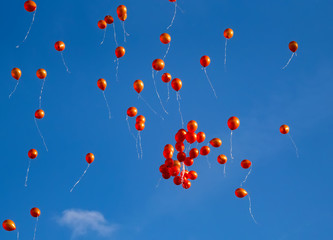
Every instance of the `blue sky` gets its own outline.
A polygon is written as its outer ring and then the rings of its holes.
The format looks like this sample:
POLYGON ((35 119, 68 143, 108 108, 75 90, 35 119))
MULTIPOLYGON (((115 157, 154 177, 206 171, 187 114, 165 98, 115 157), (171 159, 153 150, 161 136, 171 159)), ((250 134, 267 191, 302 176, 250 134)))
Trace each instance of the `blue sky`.
MULTIPOLYGON (((161 239, 330 239, 332 216, 330 175, 333 164, 330 160, 333 115, 331 110, 332 100, 332 23, 332 1, 254 1, 234 1, 212 0, 178 1, 179 8, 173 27, 166 31, 173 14, 173 4, 168 1, 94 1, 38 1, 36 18, 29 37, 19 49, 14 48, 24 37, 33 15, 23 9, 24 1, 5 1, 2 5, 4 12, 0 15, 2 36, 0 40, 2 48, 0 71, 1 142, 2 162, 0 170, 1 202, 1 221, 9 218, 15 221, 22 240, 32 238, 35 220, 29 214, 31 207, 39 207, 42 211, 36 239, 161 239), (164 161, 162 153, 165 144, 174 142, 174 135, 181 125, 175 93, 171 90, 171 98, 166 105, 169 114, 164 121, 153 114, 138 98, 132 87, 134 80, 141 79, 146 85, 141 95, 162 115, 162 110, 154 91, 151 75, 151 61, 163 57, 167 46, 160 43, 158 35, 167 31, 172 37, 171 48, 166 60, 166 70, 183 81, 181 107, 185 121, 196 120, 209 139, 219 137, 223 142, 221 149, 213 149, 209 157, 211 169, 204 158, 198 159, 192 169, 197 171, 199 176, 188 191, 177 187, 170 181, 162 180, 159 187, 155 188, 160 176, 158 168, 164 161), (135 143, 126 126, 125 113, 129 106, 136 106, 146 118, 146 128, 142 133, 143 159, 137 159, 135 143), (104 32, 97 28, 97 22, 108 14, 114 15, 119 45, 126 47, 126 54, 120 61, 118 83, 115 78, 113 29, 109 25, 104 45, 99 46, 104 32), (43 108, 47 116, 38 123, 50 150, 45 151, 34 124, 33 115, 37 108, 41 81, 35 76, 38 68, 45 68, 48 74, 43 95, 43 108), (234 161, 229 160, 226 179, 216 158, 220 153, 229 156, 229 130, 226 124, 228 117, 237 115, 242 123, 233 135, 234 161), (235 198, 234 191, 248 172, 239 166, 242 159, 253 161, 253 170, 244 187, 251 195, 253 212, 258 224, 253 223, 248 210, 248 200, 235 198), (129 18, 125 22, 129 40, 124 44, 120 22, 116 17, 116 9, 119 4, 126 4, 129 18), (219 96, 215 99, 199 63, 201 55, 209 55, 212 61, 207 71, 219 96), (72 193, 68 191, 86 168, 85 155, 89 152, 95 153, 95 160, 84 178, 72 193), (109 121, 103 95, 95 84, 99 78, 105 78, 109 84, 105 92, 110 105, 113 118, 109 121), (228 43, 227 70, 223 70, 224 46, 223 30, 228 27, 233 28, 235 35, 228 43), (27 151, 35 147, 40 153, 31 166, 28 187, 23 187, 28 160, 27 151), (68 74, 53 46, 58 39, 66 43, 64 56, 72 73, 68 74), (8 96, 16 84, 9 74, 14 66, 23 70, 18 89, 9 101, 8 96), (299 43, 298 55, 285 70, 281 70, 291 55, 287 45, 292 39, 299 43), (279 133, 280 124, 289 124, 290 132, 299 149, 300 157, 296 158, 295 150, 288 136, 279 133)), ((160 81, 161 72, 157 76, 157 85, 163 101, 167 96, 166 85, 160 81)), ((1 230, 0 239, 15 239, 16 235, 1 230)), ((134 127, 134 118, 129 123, 134 127)))

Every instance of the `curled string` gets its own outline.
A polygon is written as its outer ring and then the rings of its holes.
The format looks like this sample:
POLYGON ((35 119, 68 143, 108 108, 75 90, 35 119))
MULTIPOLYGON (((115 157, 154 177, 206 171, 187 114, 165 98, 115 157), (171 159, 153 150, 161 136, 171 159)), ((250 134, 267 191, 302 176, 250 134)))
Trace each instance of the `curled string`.
POLYGON ((165 108, 163 104, 160 96, 158 92, 155 79, 154 70, 153 68, 152 70, 152 74, 154 86, 156 94, 159 100, 161 106, 163 110, 167 115, 168 113, 165 108))
POLYGON ((69 70, 69 69, 66 63, 62 52, 61 53, 62 60, 67 72, 70 73, 71 73, 69 70))
POLYGON ((232 154, 232 137, 233 133, 231 129, 230 138, 230 153, 231 159, 235 159, 234 158, 232 154))
POLYGON ((139 130, 138 132, 138 139, 140 150, 140 154, 141 152, 140 157, 142 160, 143 158, 143 152, 142 145, 141 134, 139 130))
POLYGON ((48 152, 48 149, 44 138, 39 128, 36 118, 34 118, 35 124, 39 134, 43 142, 43 144, 47 152, 48 152))
POLYGON ((118 46, 116 34, 115 23, 113 23, 114 39, 116 44, 116 46, 118 46))
POLYGON ((167 28, 168 29, 172 26, 176 16, 177 10, 177 2, 173 3, 175 4, 175 8, 174 13, 172 20, 170 24, 167 28))
POLYGON ((205 74, 207 79, 214 94, 216 99, 217 99, 217 96, 214 88, 210 80, 210 78, 209 78, 207 73, 206 68, 203 68, 205 74))
POLYGON ((100 44, 100 46, 104 43, 106 35, 106 33, 107 27, 106 29, 105 27, 104 32, 103 38, 100 44))
POLYGON ((118 82, 119 81, 118 76, 119 64, 119 60, 117 57, 116 62, 117 60, 116 71, 116 81, 118 82))
POLYGON ((169 42, 168 47, 165 54, 163 58, 163 61, 165 59, 170 49, 171 43, 170 44, 169 42))
POLYGON ((286 65, 282 68, 282 70, 286 68, 288 66, 295 54, 296 53, 292 53, 292 54, 286 65))
POLYGON ((125 24, 123 20, 122 23, 122 25, 124 33, 124 42, 125 42, 128 40, 125 38, 131 35, 127 33, 125 28, 125 24))
POLYGON ((45 78, 44 77, 43 81, 40 93, 39 100, 39 108, 41 108, 41 103, 42 95, 44 87, 45 82, 45 78))
POLYGON ((35 224, 34 234, 33 239, 34 240, 35 240, 37 230, 38 220, 39 219, 38 216, 35 224))
POLYGON ((251 200, 250 196, 248 193, 249 203, 249 211, 252 218, 255 223, 258 224, 255 219, 252 213, 251 200))
POLYGON ((289 133, 286 135, 288 135, 295 149, 297 158, 299 158, 298 149, 293 139, 289 133))
POLYGON ((176 94, 177 96, 177 100, 179 107, 179 111, 181 119, 182 127, 183 129, 184 127, 184 122, 181 110, 181 106, 180 102, 181 98, 179 93, 177 90, 176 94))
POLYGON ((168 96, 166 102, 168 102, 170 98, 170 90, 169 83, 167 83, 167 90, 168 96))
POLYGON ((152 112, 163 120, 165 119, 157 113, 151 106, 141 95, 142 94, 138 94, 138 96, 147 106, 152 112))
POLYGON ((29 186, 27 185, 28 177, 30 169, 31 163, 31 159, 29 159, 29 161, 26 175, 25 182, 25 187, 29 186))
POLYGON ((79 179, 74 185, 70 191, 71 193, 73 190, 76 186, 81 180, 83 178, 87 171, 90 166, 90 165, 89 163, 86 169, 79 179))
POLYGON ((105 92, 103 91, 104 100, 105 100, 108 111, 108 114, 110 120, 111 118, 111 113, 109 105, 105 95, 105 92))
POLYGON ((242 188, 242 185, 246 182, 248 177, 250 174, 252 170, 252 166, 245 178, 240 185, 242 188))
POLYGON ((29 28, 27 33, 24 39, 20 44, 15 47, 18 48, 19 48, 21 44, 23 44, 27 38, 29 34, 31 29, 34 22, 35 17, 37 10, 38 9, 36 9, 33 15, 32 21, 29 28))
POLYGON ((10 93, 9 98, 10 99, 13 94, 16 90, 19 84, 19 80, 18 80, 15 86, 13 91, 10 93))

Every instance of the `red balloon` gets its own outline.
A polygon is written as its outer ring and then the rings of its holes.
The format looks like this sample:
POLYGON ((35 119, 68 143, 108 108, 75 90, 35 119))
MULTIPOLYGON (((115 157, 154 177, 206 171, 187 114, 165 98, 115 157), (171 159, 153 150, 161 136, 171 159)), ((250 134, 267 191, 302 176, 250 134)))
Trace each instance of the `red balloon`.
POLYGON ((166 158, 164 165, 165 163, 165 167, 166 165, 169 169, 170 168, 174 166, 174 160, 170 158, 169 158, 167 160, 166 158))
POLYGON ((106 80, 101 78, 101 80, 100 78, 97 82, 98 89, 99 88, 103 91, 106 89, 107 85, 107 84, 106 80))
POLYGON ((180 172, 180 168, 176 166, 172 166, 170 169, 170 172, 171 176, 177 176, 180 172))
POLYGON ((280 128, 280 132, 283 134, 287 134, 289 131, 290 130, 288 125, 282 125, 280 128))
POLYGON ((188 178, 192 180, 196 180, 198 176, 196 172, 194 171, 190 171, 188 174, 188 178))
POLYGON ((128 107, 127 114, 129 117, 133 117, 136 116, 138 111, 136 110, 138 109, 134 107, 130 107, 129 109, 128 107))
POLYGON ((136 122, 135 127, 137 131, 143 131, 145 127, 145 123, 143 122, 136 122))
POLYGON ((190 181, 186 179, 185 181, 184 179, 182 186, 184 187, 182 188, 189 189, 191 186, 191 182, 190 181))
POLYGON ((172 175, 168 172, 169 173, 162 173, 162 177, 165 179, 169 179, 171 176, 172 175))
POLYGON ((196 148, 194 148, 190 150, 189 154, 190 158, 194 159, 198 157, 199 155, 199 150, 196 148))
POLYGON ((37 77, 40 79, 45 79, 47 75, 47 73, 45 69, 38 69, 36 73, 37 77))
POLYGON ((117 8, 117 15, 120 16, 126 14, 127 14, 127 9, 125 5, 119 5, 117 8))
POLYGON ((201 146, 200 153, 201 155, 205 156, 209 154, 210 153, 210 149, 209 146, 203 146, 202 148, 201 146))
POLYGON ((167 44, 171 42, 171 36, 169 34, 165 33, 164 33, 160 35, 160 40, 163 44, 167 44))
POLYGON ((14 79, 19 80, 21 76, 21 70, 18 68, 13 68, 11 72, 11 74, 14 79))
POLYGON ((246 169, 250 168, 252 164, 251 161, 250 161, 246 159, 241 162, 241 167, 245 169, 246 169))
POLYGON ((191 158, 187 157, 184 161, 184 164, 187 166, 192 166, 194 162, 195 161, 191 158))
POLYGON ((31 216, 36 218, 40 216, 41 212, 40 209, 35 207, 36 208, 32 208, 30 211, 31 216))
POLYGON ((90 164, 94 161, 94 157, 95 158, 93 153, 89 153, 87 154, 86 155, 86 160, 88 164, 90 164))
POLYGON ((7 231, 12 231, 16 230, 16 226, 14 222, 11 220, 8 219, 6 220, 2 223, 3 228, 7 231))
POLYGON ((188 131, 191 132, 195 132, 197 130, 198 126, 197 122, 193 120, 192 120, 188 122, 187 127, 188 131))
POLYGON ((107 26, 107 24, 105 20, 99 20, 98 23, 98 27, 101 29, 105 29, 107 26))
POLYGON ((166 149, 170 149, 173 153, 174 152, 174 148, 171 144, 167 144, 166 146, 165 144, 164 150, 166 149))
POLYGON ((35 159, 38 155, 38 153, 36 149, 30 149, 28 152, 28 157, 31 159, 35 159))
POLYGON ((186 130, 182 129, 180 129, 175 136, 176 143, 177 142, 183 142, 186 138, 187 133, 186 130))
POLYGON ((186 158, 186 153, 184 152, 180 152, 177 154, 177 158, 179 162, 183 162, 186 158))
POLYGON ((211 145, 216 148, 220 147, 222 144, 222 143, 221 139, 217 138, 213 138, 210 142, 211 145))
POLYGON ((230 117, 227 124, 228 124, 228 127, 232 130, 234 130, 238 128, 240 124, 240 122, 238 118, 234 116, 232 117, 230 117))
POLYGON ((175 185, 181 185, 182 183, 182 178, 180 176, 176 176, 173 181, 174 181, 175 185))
POLYGON ((171 76, 172 75, 168 73, 164 73, 161 78, 162 78, 162 81, 166 83, 170 82, 172 78, 171 76))
POLYGON ((36 110, 35 114, 35 118, 37 119, 41 119, 45 116, 45 112, 41 109, 37 109, 39 110, 36 110))
POLYGON ((137 115, 136 122, 136 123, 141 122, 145 123, 146 121, 145 117, 143 115, 139 115, 138 117, 137 115))
POLYGON ((163 156, 167 159, 171 159, 172 158, 174 153, 171 149, 167 148, 168 149, 164 149, 163 154, 163 156))
POLYGON ((169 172, 169 171, 168 167, 164 164, 163 164, 159 167, 159 171, 162 173, 164 173, 169 172))
POLYGON ((65 48, 65 43, 61 41, 57 41, 55 44, 55 49, 58 51, 63 51, 65 48))
POLYGON ((248 193, 243 188, 239 188, 235 190, 235 194, 238 198, 242 198, 248 195, 248 193))
POLYGON ((290 51, 294 52, 293 53, 297 51, 298 47, 298 43, 296 41, 292 41, 289 43, 289 47, 290 51))
POLYGON ((203 143, 201 142, 205 141, 206 136, 204 132, 199 132, 197 135, 197 139, 198 143, 203 143))
POLYGON ((186 138, 187 142, 191 144, 195 142, 196 142, 197 138, 197 136, 195 132, 188 132, 186 136, 186 138))
POLYGON ((172 80, 171 85, 174 90, 178 92, 182 87, 182 81, 178 78, 176 78, 172 80))
POLYGON ((209 56, 205 56, 207 55, 203 56, 202 56, 200 60, 200 64, 204 67, 206 67, 210 65, 211 60, 210 60, 209 56))
POLYGON ((24 7, 26 11, 30 12, 34 12, 36 10, 37 6, 35 2, 33 1, 27 1, 24 3, 24 7))
POLYGON ((106 17, 105 15, 104 21, 108 24, 112 24, 114 21, 113 17, 109 15, 107 15, 106 17))
POLYGON ((175 145, 176 150, 179 152, 183 152, 185 148, 185 146, 183 142, 177 142, 175 145))
POLYGON ((177 160, 174 160, 174 166, 176 166, 180 168, 181 167, 181 163, 177 160))
POLYGON ((155 59, 152 64, 153 69, 157 71, 159 71, 163 70, 165 66, 165 62, 161 59, 155 59))
POLYGON ((142 93, 140 92, 144 89, 144 85, 143 81, 139 80, 136 80, 133 84, 133 86, 135 90, 137 93, 142 93))
POLYGON ((228 29, 225 29, 224 33, 224 37, 227 39, 231 39, 233 37, 234 33, 232 29, 230 28, 226 28, 228 29))
POLYGON ((119 58, 123 57, 125 54, 125 48, 121 46, 120 46, 116 48, 115 53, 116 57, 119 58))
POLYGON ((225 164, 227 161, 227 157, 223 154, 222 154, 218 156, 217 159, 218 163, 221 164, 225 164))

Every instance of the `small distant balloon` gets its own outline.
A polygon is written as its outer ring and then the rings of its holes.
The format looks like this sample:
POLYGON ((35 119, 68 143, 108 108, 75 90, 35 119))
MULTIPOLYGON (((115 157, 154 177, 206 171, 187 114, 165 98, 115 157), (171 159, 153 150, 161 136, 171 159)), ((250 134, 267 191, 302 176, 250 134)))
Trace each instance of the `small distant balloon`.
POLYGON ((103 91, 106 89, 107 85, 107 83, 105 79, 101 78, 102 79, 98 79, 97 84, 98 88, 102 90, 103 91))
POLYGON ((235 195, 239 198, 243 198, 248 195, 247 191, 246 190, 242 188, 239 188, 235 190, 235 195))
POLYGON ((144 84, 142 80, 136 80, 135 82, 134 80, 133 86, 135 90, 137 93, 141 93, 141 92, 144 88, 144 84))
POLYGON ((14 79, 19 80, 21 77, 21 70, 18 68, 13 68, 11 72, 11 74, 14 79))
POLYGON ((167 44, 171 42, 171 36, 167 33, 162 33, 160 36, 160 40, 163 44, 167 44))
POLYGON ((119 58, 123 57, 125 54, 125 48, 121 46, 120 46, 116 48, 115 53, 116 57, 119 58))
POLYGON ((231 130, 235 130, 239 127, 240 123, 239 119, 237 117, 233 116, 234 117, 230 117, 228 121, 228 126, 230 129, 231 130))
POLYGON ((165 66, 165 62, 161 59, 155 59, 152 64, 153 69, 157 71, 159 71, 163 70, 165 66))
POLYGON ((55 44, 55 48, 56 50, 61 52, 62 51, 65 49, 65 43, 61 41, 57 41, 55 44))
POLYGON ((133 117, 137 115, 138 111, 137 108, 133 107, 131 107, 127 109, 127 114, 129 117, 133 117))
POLYGON ((36 119, 40 119, 44 118, 45 114, 45 112, 41 109, 39 109, 35 111, 35 117, 36 119))
POLYGON ((31 216, 35 218, 39 217, 41 213, 40 209, 35 207, 31 209, 30 212, 31 216))
POLYGON ((105 29, 107 26, 107 24, 105 20, 99 20, 97 25, 99 25, 97 26, 101 29, 105 29))
POLYGON ((3 228, 7 231, 12 231, 16 230, 16 226, 14 222, 12 220, 8 219, 6 220, 2 223, 3 228))

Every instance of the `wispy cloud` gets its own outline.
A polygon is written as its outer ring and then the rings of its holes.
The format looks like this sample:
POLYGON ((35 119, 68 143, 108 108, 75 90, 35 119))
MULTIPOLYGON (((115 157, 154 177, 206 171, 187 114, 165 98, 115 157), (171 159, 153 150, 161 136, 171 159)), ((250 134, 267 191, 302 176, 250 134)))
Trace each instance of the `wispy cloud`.
POLYGON ((70 209, 63 211, 62 216, 57 219, 58 223, 63 226, 68 227, 72 232, 72 238, 85 235, 89 232, 94 232, 104 237, 109 236, 118 229, 118 225, 109 223, 108 222, 103 215, 103 214, 97 211, 89 211, 77 209, 70 209))

